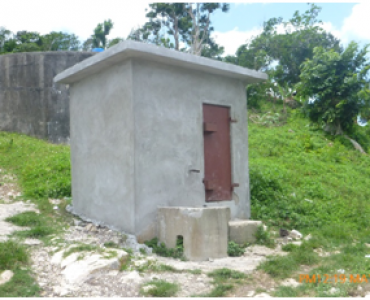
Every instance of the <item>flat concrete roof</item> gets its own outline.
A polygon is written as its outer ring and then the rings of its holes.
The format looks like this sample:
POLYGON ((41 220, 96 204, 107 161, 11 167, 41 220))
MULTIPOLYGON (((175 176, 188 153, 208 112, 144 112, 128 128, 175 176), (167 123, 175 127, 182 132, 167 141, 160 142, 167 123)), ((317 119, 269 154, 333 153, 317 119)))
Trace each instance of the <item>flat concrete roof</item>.
POLYGON ((81 62, 65 70, 54 77, 54 82, 68 84, 74 83, 99 71, 114 65, 130 58, 140 58, 165 64, 190 69, 196 70, 228 77, 239 79, 247 83, 255 83, 267 80, 267 74, 253 70, 203 57, 193 55, 188 53, 180 52, 175 50, 135 41, 130 40, 126 40, 104 51, 84 60, 81 62))

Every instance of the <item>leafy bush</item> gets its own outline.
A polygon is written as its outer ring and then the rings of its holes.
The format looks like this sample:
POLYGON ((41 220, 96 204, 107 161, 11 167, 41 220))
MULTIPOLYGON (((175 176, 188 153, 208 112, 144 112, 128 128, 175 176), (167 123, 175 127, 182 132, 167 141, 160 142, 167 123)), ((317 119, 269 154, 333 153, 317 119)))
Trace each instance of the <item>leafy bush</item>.
POLYGON ((269 232, 266 230, 264 230, 263 226, 259 226, 256 233, 255 238, 256 236, 256 243, 262 245, 264 245, 268 247, 273 248, 275 247, 275 243, 273 239, 270 236, 269 232))
POLYGON ((234 257, 238 257, 243 255, 245 251, 244 247, 241 246, 233 241, 230 241, 228 244, 228 250, 227 252, 229 256, 234 257))

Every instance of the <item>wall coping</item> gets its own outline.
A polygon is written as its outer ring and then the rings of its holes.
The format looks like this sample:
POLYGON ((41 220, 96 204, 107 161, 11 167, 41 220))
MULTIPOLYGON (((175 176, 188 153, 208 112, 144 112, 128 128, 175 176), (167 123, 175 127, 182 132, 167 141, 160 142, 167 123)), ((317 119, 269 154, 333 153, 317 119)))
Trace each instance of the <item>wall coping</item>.
POLYGON ((79 63, 65 70, 54 77, 54 82, 60 83, 71 84, 76 82, 93 74, 122 62, 131 58, 139 58, 164 64, 182 68, 196 70, 241 80, 247 84, 260 82, 268 79, 267 74, 257 71, 245 68, 228 63, 218 61, 208 58, 193 55, 188 53, 180 52, 175 50, 135 41, 130 40, 126 40, 106 50, 86 59, 79 63))

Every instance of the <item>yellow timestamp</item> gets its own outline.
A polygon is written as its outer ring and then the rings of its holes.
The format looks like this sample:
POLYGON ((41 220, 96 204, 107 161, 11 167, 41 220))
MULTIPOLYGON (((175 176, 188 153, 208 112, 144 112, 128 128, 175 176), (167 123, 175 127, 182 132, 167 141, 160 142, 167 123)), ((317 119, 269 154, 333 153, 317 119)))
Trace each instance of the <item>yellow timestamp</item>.
POLYGON ((342 284, 346 282, 353 283, 367 283, 369 282, 370 274, 366 275, 367 274, 348 274, 350 275, 342 274, 311 274, 313 275, 305 274, 299 274, 299 282, 301 283, 305 282, 306 283, 342 283, 342 284))

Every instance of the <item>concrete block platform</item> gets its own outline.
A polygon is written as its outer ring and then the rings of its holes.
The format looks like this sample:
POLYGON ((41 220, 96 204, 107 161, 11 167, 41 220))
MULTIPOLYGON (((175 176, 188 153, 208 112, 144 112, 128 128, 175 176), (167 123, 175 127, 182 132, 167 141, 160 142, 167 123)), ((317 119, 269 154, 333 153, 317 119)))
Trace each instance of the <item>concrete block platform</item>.
POLYGON ((178 235, 183 237, 184 255, 187 259, 194 261, 201 261, 210 259, 227 257, 228 237, 228 224, 230 220, 230 209, 226 207, 188 208, 190 207, 160 207, 158 210, 158 228, 159 240, 165 244, 169 248, 175 248, 178 235))
POLYGON ((258 227, 262 225, 262 221, 242 220, 234 220, 228 222, 229 232, 229 240, 235 242, 239 244, 248 243, 254 243, 256 240, 255 234, 256 234, 258 227))

